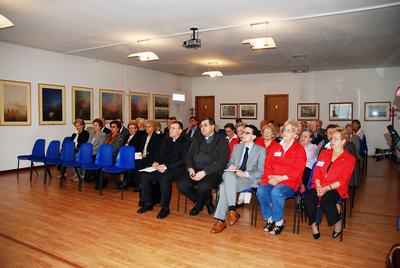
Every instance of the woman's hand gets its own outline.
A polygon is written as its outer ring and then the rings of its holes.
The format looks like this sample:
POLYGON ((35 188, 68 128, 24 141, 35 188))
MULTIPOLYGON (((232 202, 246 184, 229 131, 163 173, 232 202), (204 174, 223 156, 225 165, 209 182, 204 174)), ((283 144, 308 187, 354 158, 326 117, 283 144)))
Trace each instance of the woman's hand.
POLYGON ((319 190, 317 188, 317 194, 320 198, 321 197, 327 192, 330 190, 329 186, 323 186, 325 187, 320 187, 319 190))

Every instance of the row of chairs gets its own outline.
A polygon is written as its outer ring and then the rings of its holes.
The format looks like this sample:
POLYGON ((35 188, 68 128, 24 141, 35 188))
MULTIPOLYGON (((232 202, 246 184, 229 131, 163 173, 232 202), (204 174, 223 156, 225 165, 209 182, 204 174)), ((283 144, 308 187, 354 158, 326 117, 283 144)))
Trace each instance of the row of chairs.
MULTIPOLYGON (((75 171, 79 178, 79 190, 82 190, 83 179, 86 171, 93 171, 99 173, 99 194, 102 195, 104 173, 113 174, 121 174, 127 171, 135 169, 135 159, 134 161, 135 149, 133 146, 126 146, 121 148, 116 159, 115 164, 113 164, 113 146, 110 144, 102 144, 99 148, 95 159, 93 162, 93 146, 90 142, 82 144, 77 154, 75 151, 75 143, 68 138, 65 138, 62 144, 60 154, 60 141, 55 140, 51 141, 45 155, 45 140, 41 139, 35 140, 31 155, 21 155, 17 157, 18 162, 17 169, 17 181, 19 184, 19 166, 20 160, 27 160, 31 162, 30 169, 30 181, 32 184, 32 169, 34 168, 37 174, 38 174, 34 163, 43 163, 45 167, 44 178, 44 184, 47 184, 47 174, 51 177, 50 166, 60 165, 61 170, 60 187, 63 187, 65 176, 63 172, 65 168, 74 168, 75 171)), ((121 199, 123 199, 123 189, 121 192, 121 199)))

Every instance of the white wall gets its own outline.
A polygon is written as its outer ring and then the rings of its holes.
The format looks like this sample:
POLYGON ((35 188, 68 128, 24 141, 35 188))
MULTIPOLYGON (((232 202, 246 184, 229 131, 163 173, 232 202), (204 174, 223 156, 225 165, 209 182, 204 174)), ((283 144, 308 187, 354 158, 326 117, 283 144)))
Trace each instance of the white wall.
MULTIPOLYGON (((215 109, 216 121, 219 127, 234 120, 220 119, 220 103, 258 103, 258 120, 244 120, 259 127, 259 123, 264 117, 264 94, 289 94, 289 118, 297 118, 297 102, 320 102, 320 118, 324 123, 325 127, 329 122, 329 102, 353 102, 353 118, 361 121, 362 127, 365 131, 370 150, 368 154, 373 154, 375 147, 388 148, 384 135, 388 122, 364 122, 364 101, 382 101, 399 102, 395 98, 395 91, 400 81, 400 68, 381 68, 379 69, 361 69, 313 72, 302 74, 284 73, 225 76, 219 79, 201 78, 194 78, 192 82, 192 102, 195 103, 195 96, 215 95, 216 104, 215 109)), ((395 128, 399 131, 399 118, 395 123, 395 128)), ((343 126, 349 122, 339 122, 333 122, 343 126)))
MULTIPOLYGON (((15 169, 17 164, 17 155, 30 153, 34 141, 38 138, 43 138, 49 141, 53 139, 60 139, 73 133, 74 129, 72 124, 71 105, 71 86, 94 87, 94 117, 99 116, 99 88, 103 88, 152 93, 169 94, 177 90, 190 93, 191 79, 186 77, 124 65, 101 61, 77 56, 67 55, 0 42, 0 79, 31 82, 31 96, 32 126, 0 126, 0 149, 2 153, 0 159, 0 171, 4 170, 15 169), (60 84, 66 86, 66 125, 46 126, 39 125, 38 112, 38 83, 60 84)), ((186 103, 171 103, 171 114, 175 115, 186 123, 188 121, 191 95, 186 103)), ((124 121, 128 122, 128 99, 125 95, 124 121)), ((27 166, 26 160, 22 166, 27 166)))

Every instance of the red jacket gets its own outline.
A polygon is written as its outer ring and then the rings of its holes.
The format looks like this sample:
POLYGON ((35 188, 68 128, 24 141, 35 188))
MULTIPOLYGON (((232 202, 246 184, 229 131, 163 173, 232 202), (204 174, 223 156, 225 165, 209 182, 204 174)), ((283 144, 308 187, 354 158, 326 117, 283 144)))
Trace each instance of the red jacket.
POLYGON ((229 159, 230 159, 233 149, 234 146, 239 143, 239 138, 237 137, 235 138, 233 138, 229 143, 229 150, 230 148, 229 159))
POLYGON ((268 149, 265 145, 264 139, 261 137, 257 137, 255 141, 255 143, 261 146, 266 149, 266 160, 268 155, 271 151, 275 150, 273 148, 277 146, 280 146, 279 143, 274 140, 272 140, 269 146, 268 145, 268 149))
POLYGON ((268 184, 268 175, 288 175, 288 180, 281 181, 279 184, 286 185, 290 187, 295 191, 297 191, 300 185, 305 167, 307 158, 306 153, 302 145, 301 145, 296 141, 294 141, 291 147, 285 153, 283 147, 278 142, 276 146, 269 148, 264 166, 264 172, 261 183, 268 184))
POLYGON ((318 158, 314 171, 312 179, 313 184, 311 188, 316 188, 315 180, 319 178, 321 186, 326 186, 331 184, 337 181, 340 182, 340 186, 336 189, 342 198, 348 198, 348 185, 355 166, 355 158, 348 152, 346 150, 331 164, 331 162, 333 152, 332 148, 323 150, 318 158), (328 167, 330 164, 329 172, 327 172, 328 167))

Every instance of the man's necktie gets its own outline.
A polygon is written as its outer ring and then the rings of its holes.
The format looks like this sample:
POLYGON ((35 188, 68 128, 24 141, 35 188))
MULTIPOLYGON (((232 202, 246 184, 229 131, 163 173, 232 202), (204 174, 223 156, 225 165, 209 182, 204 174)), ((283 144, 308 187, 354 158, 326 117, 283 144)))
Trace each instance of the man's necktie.
POLYGON ((243 159, 241 165, 239 169, 243 171, 247 170, 246 169, 246 166, 248 158, 248 153, 249 149, 250 148, 246 147, 243 159))

